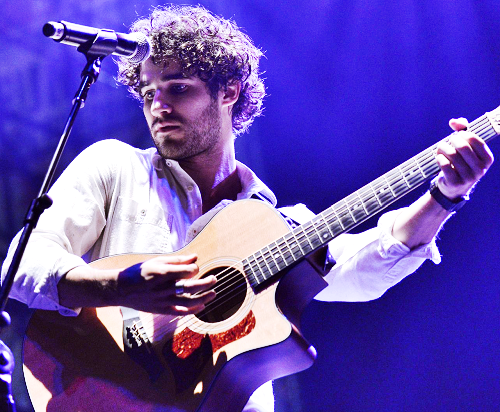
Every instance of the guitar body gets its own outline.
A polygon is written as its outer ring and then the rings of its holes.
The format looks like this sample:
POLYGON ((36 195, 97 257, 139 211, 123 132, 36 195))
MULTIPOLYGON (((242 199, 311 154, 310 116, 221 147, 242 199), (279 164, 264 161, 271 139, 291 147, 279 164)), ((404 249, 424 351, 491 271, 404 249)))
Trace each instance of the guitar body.
MULTIPOLYGON (((29 323, 23 350, 25 380, 35 411, 82 412, 136 411, 147 412, 234 412, 241 411, 253 391, 267 381, 297 372, 311 366, 315 358, 315 351, 303 338, 298 329, 299 318, 303 308, 326 284, 315 267, 305 260, 283 275, 279 281, 270 282, 255 290, 249 285, 241 260, 290 231, 287 224, 274 209, 260 201, 246 200, 235 202, 219 212, 193 241, 175 254, 197 253, 201 277, 216 272, 219 285, 229 272, 237 282, 227 283, 226 290, 235 289, 233 296, 220 311, 201 316, 171 317, 138 312, 129 320, 119 307, 97 308, 84 308, 78 317, 64 317, 53 311, 36 311, 29 323)), ((99 268, 122 268, 144 261, 158 255, 131 255, 114 256, 96 261, 92 265, 99 268)))

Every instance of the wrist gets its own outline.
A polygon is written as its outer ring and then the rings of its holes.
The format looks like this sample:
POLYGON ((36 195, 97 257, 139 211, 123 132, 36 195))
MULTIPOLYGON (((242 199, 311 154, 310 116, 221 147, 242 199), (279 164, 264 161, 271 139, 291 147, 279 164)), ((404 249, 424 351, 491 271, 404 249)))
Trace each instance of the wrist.
POLYGON ((452 199, 449 198, 442 193, 437 184, 437 177, 431 181, 429 192, 432 197, 442 208, 451 213, 455 212, 464 206, 469 199, 468 195, 464 196, 460 196, 456 198, 452 199))
POLYGON ((116 270, 98 269, 86 265, 72 269, 59 281, 58 286, 59 300, 61 304, 70 307, 93 307, 112 306, 116 305, 119 298, 116 289, 118 272, 116 270))

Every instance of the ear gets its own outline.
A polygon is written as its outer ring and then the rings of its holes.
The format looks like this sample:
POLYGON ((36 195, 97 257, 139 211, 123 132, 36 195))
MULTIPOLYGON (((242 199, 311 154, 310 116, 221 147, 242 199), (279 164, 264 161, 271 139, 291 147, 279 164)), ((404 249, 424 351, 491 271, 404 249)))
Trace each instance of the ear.
POLYGON ((239 97, 241 89, 241 83, 242 82, 236 81, 230 84, 229 84, 225 90, 223 90, 222 101, 222 106, 231 106, 235 104, 239 97))

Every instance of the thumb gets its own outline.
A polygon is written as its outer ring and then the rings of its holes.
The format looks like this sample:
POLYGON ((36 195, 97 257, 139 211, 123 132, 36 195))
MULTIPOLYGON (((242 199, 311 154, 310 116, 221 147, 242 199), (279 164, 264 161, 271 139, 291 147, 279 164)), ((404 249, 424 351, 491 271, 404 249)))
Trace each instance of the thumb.
POLYGON ((449 126, 455 131, 465 130, 467 129, 469 124, 467 119, 462 117, 460 118, 454 118, 449 121, 449 126))

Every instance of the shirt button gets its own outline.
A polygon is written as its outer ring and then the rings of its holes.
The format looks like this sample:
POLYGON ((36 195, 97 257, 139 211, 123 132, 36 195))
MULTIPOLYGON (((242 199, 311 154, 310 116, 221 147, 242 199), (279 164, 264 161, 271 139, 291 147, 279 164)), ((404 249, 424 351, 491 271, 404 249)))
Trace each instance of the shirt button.
POLYGON ((146 210, 144 209, 143 208, 140 212, 141 215, 144 216, 146 215, 146 210))
POLYGON ((166 161, 166 165, 169 167, 173 166, 171 165, 173 164, 169 161, 166 161))
POLYGON ((192 192, 194 188, 193 189, 193 185, 192 187, 191 185, 187 187, 187 190, 190 192, 192 192))

